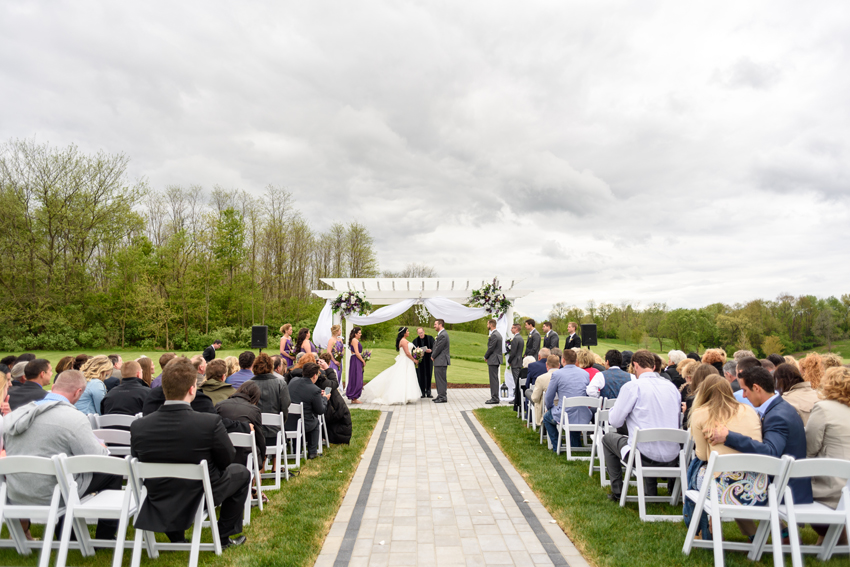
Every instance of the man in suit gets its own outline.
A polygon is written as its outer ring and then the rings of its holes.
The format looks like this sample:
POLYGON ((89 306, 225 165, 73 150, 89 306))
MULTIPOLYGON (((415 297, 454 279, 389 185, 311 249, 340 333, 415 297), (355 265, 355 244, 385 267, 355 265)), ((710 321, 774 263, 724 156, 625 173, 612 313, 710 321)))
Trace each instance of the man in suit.
POLYGON ((502 339, 501 335, 496 329, 496 320, 490 319, 488 322, 489 333, 488 344, 484 357, 488 367, 491 398, 484 403, 489 404, 498 404, 500 400, 499 395, 499 388, 500 384, 499 371, 503 359, 502 348, 502 339))
POLYGON ((206 347, 202 354, 204 361, 209 362, 216 358, 216 350, 222 347, 222 340, 215 340, 212 345, 206 347))
POLYGON ((434 368, 435 379, 438 395, 433 400, 434 403, 447 403, 447 368, 450 364, 450 342, 447 332, 444 328, 444 319, 436 319, 434 323, 434 327, 437 332, 434 347, 431 355, 434 368))
POLYGON ((431 389, 431 385, 433 368, 431 355, 435 344, 435 339, 431 336, 426 334, 422 326, 417 329, 417 337, 413 341, 414 347, 423 348, 423 356, 416 369, 419 384, 422 394, 421 398, 432 398, 431 389))
POLYGON ((152 391, 142 378, 143 372, 139 363, 135 361, 128 361, 123 364, 121 371, 122 377, 121 383, 106 394, 101 403, 101 411, 103 415, 111 414, 134 415, 143 411, 145 401, 152 391))
POLYGON ((556 348, 560 348, 559 337, 557 333, 552 329, 552 323, 546 320, 543 324, 544 335, 543 340, 543 347, 551 349, 556 348))
POLYGON ((324 415, 327 407, 327 401, 331 397, 316 385, 320 368, 318 364, 308 363, 303 366, 302 375, 292 379, 288 385, 288 390, 292 404, 303 404, 303 417, 295 414, 290 414, 286 422, 286 430, 295 431, 299 417, 304 420, 304 431, 308 452, 308 459, 313 459, 317 457, 320 434, 318 415, 324 415))
POLYGON ((18 370, 20 364, 24 364, 24 372, 21 385, 9 389, 8 394, 8 402, 12 411, 25 405, 30 402, 43 399, 48 393, 42 388, 50 383, 52 372, 52 364, 46 359, 36 359, 28 362, 19 362, 14 369, 18 370))
MULTIPOLYGON (((780 397, 774 396, 775 384, 774 379, 770 372, 759 365, 738 373, 738 379, 745 397, 757 408, 767 405, 762 412, 762 437, 763 441, 759 442, 721 426, 715 427, 710 444, 723 444, 742 453, 759 454, 780 458, 784 455, 789 455, 798 460, 806 458, 807 447, 805 429, 802 420, 793 406, 780 397)), ((797 478, 789 481, 795 505, 813 503, 813 496, 810 478, 797 478)))
MULTIPOLYGON (((225 548, 244 543, 245 536, 231 537, 241 533, 245 500, 249 489, 250 475, 246 467, 233 461, 236 453, 219 415, 192 411, 191 405, 197 390, 197 371, 187 358, 181 357, 170 361, 164 370, 162 383, 166 401, 159 410, 134 422, 131 427, 131 455, 143 462, 197 464, 206 459, 215 505, 221 507, 218 522, 218 530, 225 548)), ((135 524, 136 528, 157 532, 164 532, 173 543, 185 541, 185 530, 192 525, 197 507, 203 495, 203 485, 197 481, 173 479, 152 479, 145 481, 147 496, 135 524)))
POLYGON ((582 344, 581 339, 576 333, 577 328, 577 324, 574 322, 568 322, 568 329, 569 335, 566 342, 564 349, 581 348, 582 344))
POLYGON ((739 382, 737 378, 737 361, 733 359, 728 361, 724 364, 723 369, 724 375, 727 381, 729 381, 733 394, 741 389, 739 382))
POLYGON ((109 378, 108 378, 103 381, 107 391, 111 391, 112 389, 120 384, 122 377, 121 369, 123 365, 123 358, 119 355, 111 354, 107 356, 113 365, 113 370, 109 378))
POLYGON ((512 337, 508 354, 507 363, 510 368, 513 379, 514 389, 514 409, 517 409, 521 399, 522 393, 520 382, 520 376, 522 368, 523 350, 524 345, 520 333, 520 328, 519 324, 513 324, 511 328, 512 337))
POLYGON ((527 337, 525 355, 523 356, 531 356, 537 359, 541 345, 541 339, 540 335, 536 329, 536 322, 532 319, 527 319, 525 322, 525 326, 527 333, 527 337))

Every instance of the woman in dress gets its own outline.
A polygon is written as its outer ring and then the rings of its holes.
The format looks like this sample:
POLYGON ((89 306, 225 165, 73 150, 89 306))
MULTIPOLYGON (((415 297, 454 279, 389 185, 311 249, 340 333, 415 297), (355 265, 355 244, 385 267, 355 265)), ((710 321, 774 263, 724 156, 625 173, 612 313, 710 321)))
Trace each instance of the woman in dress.
POLYGON ((309 329, 305 328, 300 328, 296 342, 298 352, 308 353, 315 353, 316 351, 315 345, 310 340, 310 333, 309 329))
POLYGON ((292 324, 284 324, 280 329, 282 336, 280 340, 280 354, 288 370, 294 363, 294 355, 292 352, 292 324))
MULTIPOLYGON (((712 451, 716 451, 720 455, 734 454, 738 452, 722 444, 713 446, 709 440, 714 429, 720 425, 761 442, 761 419, 752 407, 740 403, 735 399, 728 381, 717 373, 713 366, 702 364, 715 371, 706 376, 698 386, 690 417, 689 427, 695 443, 695 457, 689 465, 687 477, 689 490, 699 490, 704 480, 707 462, 712 451)), ((762 505, 766 504, 768 480, 766 476, 749 472, 726 472, 717 479, 722 500, 721 504, 762 505)), ((704 513, 702 518, 693 520, 699 521, 703 539, 711 539, 712 535, 708 528, 708 517, 704 513)), ((695 503, 685 498, 684 510, 685 524, 690 525, 695 503)), ((755 534, 755 526, 750 520, 738 524, 744 535, 751 536, 755 534)))
POLYGON ((349 346, 352 352, 352 355, 349 362, 349 372, 348 383, 346 389, 346 395, 352 403, 363 403, 359 400, 363 390, 363 377, 365 362, 362 356, 363 349, 360 340, 362 333, 362 329, 355 326, 350 333, 349 340, 349 346))
POLYGON ((421 397, 421 393, 415 367, 415 361, 410 352, 409 331, 407 327, 400 327, 396 342, 396 349, 399 353, 393 366, 383 371, 363 388, 362 399, 363 403, 372 403, 384 405, 401 405, 418 401, 421 397))
POLYGON ((328 340, 327 351, 331 356, 331 360, 329 365, 336 373, 338 380, 341 370, 339 365, 334 358, 335 353, 344 353, 344 348, 339 338, 341 331, 341 325, 333 325, 331 328, 332 337, 328 340))
POLYGON ((103 381, 110 376, 114 366, 107 356, 103 355, 99 355, 88 359, 81 369, 87 381, 87 385, 85 390, 82 395, 76 403, 75 407, 85 414, 101 414, 101 402, 107 392, 106 388, 103 381))

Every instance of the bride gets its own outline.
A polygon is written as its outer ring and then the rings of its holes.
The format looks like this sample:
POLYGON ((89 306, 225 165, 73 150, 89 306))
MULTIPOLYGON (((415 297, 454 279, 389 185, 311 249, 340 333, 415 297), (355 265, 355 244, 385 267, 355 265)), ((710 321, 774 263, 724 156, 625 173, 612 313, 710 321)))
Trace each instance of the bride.
POLYGON ((408 327, 400 327, 396 342, 396 349, 399 353, 396 358, 395 364, 381 373, 365 385, 360 400, 365 403, 372 403, 384 405, 399 405, 418 401, 422 394, 418 382, 414 360, 410 352, 411 344, 407 339, 409 332, 408 327))

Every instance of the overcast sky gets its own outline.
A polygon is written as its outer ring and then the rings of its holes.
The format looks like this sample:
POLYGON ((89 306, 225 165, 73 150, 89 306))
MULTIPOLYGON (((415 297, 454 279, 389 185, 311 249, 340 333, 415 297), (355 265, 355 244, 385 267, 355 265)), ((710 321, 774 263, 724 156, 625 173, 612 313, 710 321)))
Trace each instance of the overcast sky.
POLYGON ((410 260, 430 264, 444 277, 512 275, 536 292, 518 303, 517 311, 542 317, 555 302, 665 302, 673 308, 774 297, 780 293, 828 295, 850 293, 850 13, 846 1, 659 2, 551 1, 378 2, 38 2, 5 0, 0 6, 0 139, 31 137, 60 146, 74 143, 87 151, 125 152, 131 159, 131 177, 145 176, 156 189, 171 184, 217 185, 260 193, 267 184, 287 186, 318 231, 335 221, 359 220, 373 232, 382 269, 399 270, 410 260))

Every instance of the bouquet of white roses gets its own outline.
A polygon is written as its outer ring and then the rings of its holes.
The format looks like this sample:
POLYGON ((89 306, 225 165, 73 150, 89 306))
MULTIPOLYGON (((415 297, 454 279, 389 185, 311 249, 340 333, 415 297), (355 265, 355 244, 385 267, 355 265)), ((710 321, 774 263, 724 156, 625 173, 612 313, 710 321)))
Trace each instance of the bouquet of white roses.
POLYGON ((411 350, 411 355, 413 358, 416 365, 420 363, 424 356, 424 350, 420 347, 416 347, 411 350))

